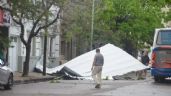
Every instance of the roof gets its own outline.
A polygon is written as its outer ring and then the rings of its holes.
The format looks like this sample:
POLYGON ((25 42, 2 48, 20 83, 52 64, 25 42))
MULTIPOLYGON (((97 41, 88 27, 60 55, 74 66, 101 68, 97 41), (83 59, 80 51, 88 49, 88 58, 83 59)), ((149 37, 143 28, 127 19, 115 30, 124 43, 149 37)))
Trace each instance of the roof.
MULTIPOLYGON (((147 68, 147 67, 142 64, 142 63, 132 56, 130 55, 126 52, 118 47, 115 46, 111 44, 107 44, 101 47, 100 46, 100 50, 104 57, 104 64, 102 73, 102 77, 104 78, 108 77, 111 78, 113 76, 122 75, 127 73, 133 71, 141 70, 147 68)), ((97 51, 93 50, 89 52, 88 52, 77 57, 73 59, 62 65, 55 68, 47 69, 47 73, 51 74, 61 70, 64 66, 68 68, 77 73, 86 78, 91 76, 91 69, 94 57, 94 55, 97 53, 95 52, 97 51)), ((39 66, 40 68, 40 65, 39 66)))

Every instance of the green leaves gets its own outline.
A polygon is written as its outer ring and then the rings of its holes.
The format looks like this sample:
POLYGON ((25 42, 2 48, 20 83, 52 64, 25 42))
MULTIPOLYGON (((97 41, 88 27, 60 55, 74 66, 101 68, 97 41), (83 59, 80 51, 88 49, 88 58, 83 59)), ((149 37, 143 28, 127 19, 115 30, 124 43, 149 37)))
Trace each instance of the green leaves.
MULTIPOLYGON (((170 4, 171 2, 170 0, 95 0, 95 6, 94 27, 93 42, 96 43, 112 43, 119 46, 123 48, 127 51, 132 51, 144 47, 144 43, 152 44, 154 33, 154 29, 157 28, 163 27, 162 22, 161 24, 162 19, 167 20, 171 18, 171 14, 167 12, 167 17, 161 10, 161 8, 165 7, 165 6, 170 4), (128 45, 128 41, 133 47, 127 49, 128 45)), ((70 38, 76 38, 80 37, 85 41, 80 44, 84 44, 84 42, 89 43, 90 38, 91 22, 91 18, 92 0, 83 0, 79 1, 75 1, 74 3, 70 1, 67 2, 65 6, 66 10, 64 10, 64 18, 65 16, 64 22, 65 26, 64 31, 67 34, 71 34, 67 37, 70 38)))
POLYGON ((162 23, 161 25, 162 18, 165 18, 163 13, 161 12, 161 8, 165 6, 167 3, 168 5, 167 0, 102 0, 100 5, 96 11, 97 13, 95 17, 95 34, 94 40, 99 41, 100 38, 101 40, 100 41, 113 43, 116 45, 121 47, 128 52, 132 54, 134 54, 135 53, 131 51, 135 51, 144 47, 144 43, 147 43, 152 45, 154 33, 154 29, 156 28, 163 27, 162 23), (129 46, 129 42, 130 44, 132 46, 129 46))
POLYGON ((8 48, 10 43, 10 41, 8 37, 3 35, 0 33, 0 46, 3 48, 8 48))
MULTIPOLYGON (((153 35, 151 35, 156 27, 162 27, 161 22, 161 20, 163 16, 160 10, 164 3, 159 0, 158 1, 146 0, 109 0, 105 0, 103 1, 105 10, 100 13, 106 15, 106 17, 104 16, 100 18, 103 19, 104 19, 106 23, 114 33, 113 35, 116 35, 116 31, 117 32, 129 35, 129 37, 124 37, 128 39, 130 36, 130 40, 131 38, 133 43, 133 41, 137 41, 137 45, 139 41, 143 42, 147 42, 152 43, 151 37, 152 39, 153 37, 153 35), (131 32, 133 34, 127 34, 129 31, 129 33, 131 32)), ((121 37, 114 37, 117 38, 123 38, 121 37)))

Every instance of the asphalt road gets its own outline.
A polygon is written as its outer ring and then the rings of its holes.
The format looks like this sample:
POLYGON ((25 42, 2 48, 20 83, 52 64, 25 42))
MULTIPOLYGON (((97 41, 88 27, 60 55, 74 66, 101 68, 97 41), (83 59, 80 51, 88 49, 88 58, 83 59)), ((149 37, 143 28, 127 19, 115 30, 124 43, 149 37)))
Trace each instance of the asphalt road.
POLYGON ((0 86, 0 96, 171 96, 171 82, 161 83, 154 83, 154 81, 152 80, 117 80, 111 81, 107 80, 103 81, 103 84, 101 89, 95 89, 92 81, 84 80, 74 80, 76 81, 68 80, 69 81, 62 80, 64 81, 60 81, 60 83, 54 83, 46 82, 34 83, 26 84, 14 85, 12 90, 3 90, 2 86, 1 88, 0 86))

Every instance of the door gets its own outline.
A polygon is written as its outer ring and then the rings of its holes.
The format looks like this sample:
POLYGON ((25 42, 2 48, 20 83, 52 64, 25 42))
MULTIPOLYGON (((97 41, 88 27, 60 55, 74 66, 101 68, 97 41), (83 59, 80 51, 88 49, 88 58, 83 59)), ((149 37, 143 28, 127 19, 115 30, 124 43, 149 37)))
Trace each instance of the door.
POLYGON ((17 62, 18 58, 17 59, 18 55, 18 50, 17 41, 17 37, 11 37, 12 42, 11 43, 9 50, 9 64, 10 68, 14 71, 17 71, 18 70, 17 66, 17 62))
POLYGON ((7 81, 8 75, 7 72, 8 74, 7 70, 3 69, 3 67, 5 67, 0 65, 0 84, 5 84, 7 81))

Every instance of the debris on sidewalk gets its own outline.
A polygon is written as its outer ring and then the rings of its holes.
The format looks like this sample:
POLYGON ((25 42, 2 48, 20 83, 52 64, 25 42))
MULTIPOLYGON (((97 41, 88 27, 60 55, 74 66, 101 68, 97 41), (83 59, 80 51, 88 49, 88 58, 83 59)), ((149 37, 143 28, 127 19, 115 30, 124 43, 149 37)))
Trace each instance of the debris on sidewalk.
MULTIPOLYGON (((107 44, 101 47, 100 48, 101 52, 105 58, 104 63, 102 74, 102 78, 105 79, 107 76, 109 80, 110 79, 114 79, 111 77, 121 75, 134 71, 136 71, 143 70, 148 68, 150 68, 144 65, 139 61, 135 58, 120 48, 112 44, 107 44), (114 54, 119 54, 117 55, 112 55, 114 54)), ((55 74, 59 72, 64 71, 63 73, 65 73, 62 75, 66 75, 67 74, 73 77, 78 77, 86 79, 89 79, 91 76, 91 71, 92 63, 94 58, 95 52, 95 50, 92 50, 77 57, 67 62, 66 63, 56 67, 52 68, 47 67, 46 69, 46 73, 51 74, 55 74)), ((41 58, 37 63, 35 67, 35 69, 41 72, 43 71, 43 66, 41 62, 42 62, 43 58, 41 58)))
POLYGON ((31 83, 45 81, 51 80, 55 78, 55 76, 52 76, 48 75, 44 76, 40 73, 32 72, 28 74, 30 75, 26 77, 22 77, 22 73, 18 72, 14 72, 14 84, 20 84, 31 83))

